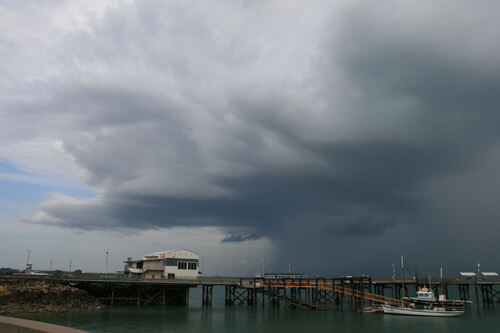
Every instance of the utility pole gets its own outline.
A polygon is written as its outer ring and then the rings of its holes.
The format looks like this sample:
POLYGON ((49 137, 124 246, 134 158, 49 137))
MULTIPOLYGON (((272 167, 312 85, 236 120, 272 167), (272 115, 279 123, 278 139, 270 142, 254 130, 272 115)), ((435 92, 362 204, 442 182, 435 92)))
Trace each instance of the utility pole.
POLYGON ((29 265, 29 261, 30 255, 32 251, 28 249, 26 249, 27 253, 27 258, 26 269, 28 270, 32 268, 29 265))
POLYGON ((263 258, 265 257, 261 258, 262 262, 262 277, 264 277, 265 271, 265 258, 263 258))
POLYGON ((108 271, 108 257, 109 253, 110 252, 106 251, 106 255, 105 268, 105 272, 107 275, 108 271))
POLYGON ((69 272, 71 273, 72 266, 72 262, 70 259, 69 264, 69 272))
POLYGON ((50 269, 48 270, 52 271, 52 260, 50 260, 50 269))

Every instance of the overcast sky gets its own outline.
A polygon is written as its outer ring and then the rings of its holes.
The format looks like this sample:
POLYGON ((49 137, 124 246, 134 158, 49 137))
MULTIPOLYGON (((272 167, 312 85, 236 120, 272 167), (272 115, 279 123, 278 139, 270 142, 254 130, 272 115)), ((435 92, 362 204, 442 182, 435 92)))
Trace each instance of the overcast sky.
POLYGON ((449 275, 474 269, 479 259, 484 270, 500 271, 500 203, 500 57, 498 1, 297 1, 290 0, 152 1, 11 1, 0 2, 0 266, 22 267, 26 261, 26 248, 31 249, 34 268, 46 269, 52 259, 56 268, 76 267, 92 271, 104 270, 105 251, 111 252, 111 269, 120 270, 124 258, 166 249, 189 248, 204 256, 207 274, 248 275, 262 269, 262 257, 268 270, 281 271, 292 269, 313 275, 370 274, 388 277, 401 254, 421 270, 437 276, 441 264, 449 275))

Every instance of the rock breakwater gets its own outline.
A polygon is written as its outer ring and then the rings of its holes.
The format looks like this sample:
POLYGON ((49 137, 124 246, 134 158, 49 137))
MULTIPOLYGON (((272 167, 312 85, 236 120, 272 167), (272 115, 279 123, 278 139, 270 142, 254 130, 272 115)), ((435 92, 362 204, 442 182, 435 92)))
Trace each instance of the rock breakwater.
POLYGON ((4 281, 0 281, 0 315, 6 315, 24 313, 63 312, 89 310, 95 310, 103 308, 102 304, 92 296, 88 295, 86 291, 53 281, 27 280, 21 280, 4 281))

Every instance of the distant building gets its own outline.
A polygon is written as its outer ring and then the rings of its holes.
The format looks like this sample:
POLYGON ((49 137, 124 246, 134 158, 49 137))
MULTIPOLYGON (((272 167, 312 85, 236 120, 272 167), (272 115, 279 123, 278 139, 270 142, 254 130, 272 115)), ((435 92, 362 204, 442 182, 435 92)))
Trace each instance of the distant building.
POLYGON ((133 260, 130 256, 125 263, 124 274, 128 277, 133 277, 151 279, 194 279, 199 277, 199 254, 185 249, 180 249, 178 250, 170 250, 152 253, 144 256, 139 260, 133 260))

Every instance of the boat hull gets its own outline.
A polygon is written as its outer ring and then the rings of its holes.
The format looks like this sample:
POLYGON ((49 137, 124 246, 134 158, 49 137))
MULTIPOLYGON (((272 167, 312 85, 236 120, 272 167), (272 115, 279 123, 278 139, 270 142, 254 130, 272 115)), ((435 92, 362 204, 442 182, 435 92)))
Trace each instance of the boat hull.
POLYGON ((420 309, 408 308, 396 307, 388 305, 382 305, 384 313, 389 314, 419 316, 445 317, 456 317, 464 315, 464 311, 456 310, 435 311, 437 310, 420 309))

